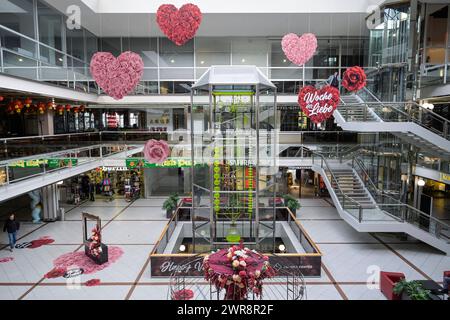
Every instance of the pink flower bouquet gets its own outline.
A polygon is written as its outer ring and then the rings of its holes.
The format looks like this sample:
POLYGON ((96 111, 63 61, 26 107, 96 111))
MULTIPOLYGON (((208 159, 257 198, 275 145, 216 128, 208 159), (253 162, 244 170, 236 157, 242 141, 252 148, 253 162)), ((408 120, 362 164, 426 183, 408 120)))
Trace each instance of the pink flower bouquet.
POLYGON ((146 143, 146 144, 144 148, 144 156, 146 160, 150 163, 159 164, 163 163, 168 157, 170 153, 170 149, 169 146, 166 141, 159 140, 159 141, 152 139, 146 143))

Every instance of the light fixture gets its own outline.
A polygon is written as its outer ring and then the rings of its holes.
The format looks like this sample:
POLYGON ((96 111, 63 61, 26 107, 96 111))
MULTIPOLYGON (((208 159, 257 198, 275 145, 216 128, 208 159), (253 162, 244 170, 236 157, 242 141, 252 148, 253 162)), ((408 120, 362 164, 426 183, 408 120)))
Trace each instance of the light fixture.
POLYGON ((180 244, 179 251, 181 252, 185 252, 186 250, 186 246, 182 244, 181 246, 180 244))
POLYGON ((283 63, 286 63, 288 61, 285 59, 283 59, 283 63))
POLYGON ((206 62, 202 61, 199 63, 203 65, 203 64, 206 62))
POLYGON ((57 59, 61 62, 63 62, 63 58, 62 59, 61 57, 57 59))
POLYGON ((243 63, 247 62, 246 61, 244 57, 241 61, 243 63))
POLYGON ((23 59, 22 58, 18 58, 19 63, 20 62, 23 62, 23 59))
POLYGON ((174 62, 175 64, 175 60, 173 58, 170 62, 173 64, 174 62))
POLYGON ((65 182, 62 181, 60 181, 55 184, 60 185, 61 185, 65 182))
POLYGON ((426 102, 427 103, 423 103, 422 106, 423 108, 427 109, 432 110, 434 109, 434 105, 430 103, 426 102))
POLYGON ((278 248, 280 252, 285 252, 286 248, 284 244, 280 244, 278 248))
POLYGON ((423 187, 425 185, 425 181, 423 179, 419 179, 417 183, 417 184, 419 187, 423 187))

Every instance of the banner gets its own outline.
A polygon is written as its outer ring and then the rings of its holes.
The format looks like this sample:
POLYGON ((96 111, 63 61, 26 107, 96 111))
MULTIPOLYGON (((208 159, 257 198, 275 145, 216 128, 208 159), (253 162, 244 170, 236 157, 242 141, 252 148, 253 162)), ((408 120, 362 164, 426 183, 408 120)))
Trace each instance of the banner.
POLYGON ((182 159, 183 158, 176 159, 172 159, 170 158, 165 161, 161 164, 150 163, 143 159, 137 158, 131 158, 126 160, 126 165, 129 169, 142 168, 184 168, 191 167, 192 162, 191 159, 186 159, 188 158, 182 159))
POLYGON ((9 164, 9 168, 37 168, 45 166, 49 169, 54 169, 66 167, 75 166, 78 164, 78 159, 59 159, 53 158, 55 159, 42 159, 20 160, 14 161, 9 164))

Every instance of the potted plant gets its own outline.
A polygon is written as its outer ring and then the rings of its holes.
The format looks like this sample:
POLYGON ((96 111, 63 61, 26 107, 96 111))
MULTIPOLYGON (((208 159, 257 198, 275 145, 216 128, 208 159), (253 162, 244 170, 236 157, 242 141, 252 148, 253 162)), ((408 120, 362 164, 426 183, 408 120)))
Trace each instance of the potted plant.
POLYGON ((401 295, 402 300, 431 300, 430 291, 424 289, 421 283, 417 281, 406 281, 404 278, 395 284, 393 291, 396 295, 401 295))
POLYGON ((177 207, 179 199, 179 196, 176 194, 172 194, 163 204, 162 208, 165 210, 166 210, 166 218, 170 219, 173 215, 177 207))
POLYGON ((283 197, 286 208, 287 206, 293 214, 296 215, 296 210, 300 208, 301 206, 298 200, 292 196, 290 195, 284 195, 283 197))

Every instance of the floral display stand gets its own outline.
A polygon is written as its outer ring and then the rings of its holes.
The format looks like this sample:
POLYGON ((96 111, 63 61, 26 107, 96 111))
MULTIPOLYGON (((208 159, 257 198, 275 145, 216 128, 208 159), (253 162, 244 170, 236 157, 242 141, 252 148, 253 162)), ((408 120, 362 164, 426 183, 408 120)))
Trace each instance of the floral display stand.
POLYGON ((233 246, 227 249, 222 249, 205 257, 203 263, 203 268, 206 280, 210 281, 211 284, 215 286, 218 291, 224 289, 225 293, 224 300, 247 300, 250 292, 258 296, 262 296, 263 280, 274 277, 276 272, 269 263, 269 257, 261 254, 254 250, 251 250, 243 246, 242 241, 241 244, 233 246))
POLYGON ((85 250, 85 254, 95 262, 96 264, 101 265, 108 262, 108 247, 102 242, 101 231, 101 221, 99 217, 87 213, 83 213, 82 217, 83 225, 83 239, 85 250), (96 224, 92 230, 88 237, 88 231, 87 222, 90 220, 95 220, 96 224))

